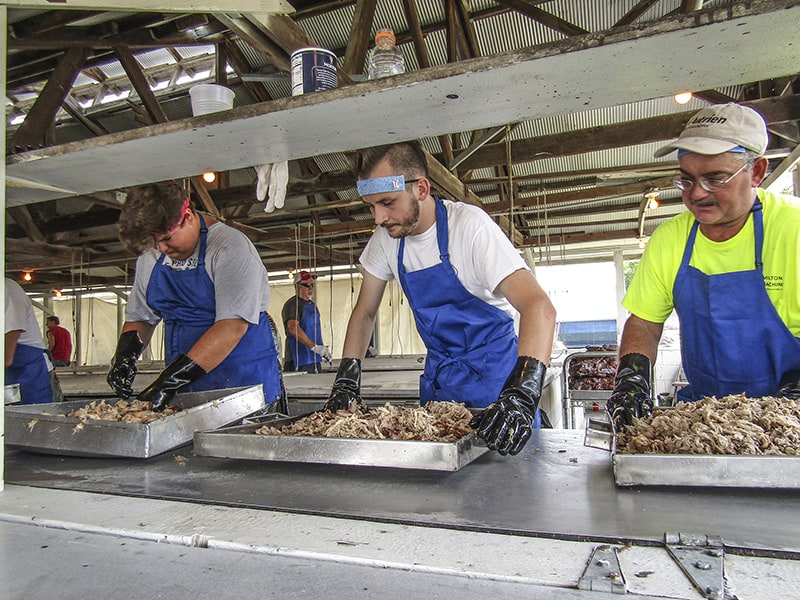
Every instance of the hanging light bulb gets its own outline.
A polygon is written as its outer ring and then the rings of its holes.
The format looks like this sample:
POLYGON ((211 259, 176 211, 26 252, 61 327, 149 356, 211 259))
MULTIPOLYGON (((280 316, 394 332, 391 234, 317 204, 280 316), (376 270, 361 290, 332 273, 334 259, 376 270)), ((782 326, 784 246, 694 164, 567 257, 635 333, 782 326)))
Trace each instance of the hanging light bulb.
POLYGON ((651 188, 643 195, 647 200, 647 208, 651 209, 655 209, 659 207, 658 197, 661 191, 656 188, 651 188))
POLYGON ((62 297, 62 291, 59 289, 55 289, 54 292, 54 296, 58 298, 62 297))
POLYGON ((30 271, 25 271, 23 274, 22 279, 27 282, 30 282, 32 279, 32 272, 30 271))
POLYGON ((210 184, 215 182, 217 177, 215 172, 211 171, 207 171, 202 174, 202 178, 205 183, 210 184))
POLYGON ((674 99, 676 103, 681 105, 686 104, 692 99, 693 95, 691 92, 685 91, 687 92, 682 92, 675 94, 674 99))
POLYGON ((643 238, 639 238, 638 247, 643 250, 646 246, 646 240, 643 238))

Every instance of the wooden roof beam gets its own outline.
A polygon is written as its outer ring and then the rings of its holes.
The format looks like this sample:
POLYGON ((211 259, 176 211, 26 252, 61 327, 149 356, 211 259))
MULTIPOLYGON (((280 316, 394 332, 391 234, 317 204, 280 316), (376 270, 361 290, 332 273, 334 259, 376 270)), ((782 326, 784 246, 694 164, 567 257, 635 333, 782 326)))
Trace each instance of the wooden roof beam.
POLYGON ((68 95, 74 81, 84 64, 88 55, 86 50, 74 48, 66 51, 58 63, 54 72, 28 113, 25 119, 16 132, 11 144, 13 148, 31 149, 44 145, 47 130, 52 126, 56 115, 68 95))
POLYGON ((344 68, 350 74, 362 74, 365 69, 365 62, 371 40, 371 31, 376 10, 377 0, 357 0, 355 12, 352 19, 344 62, 344 68))

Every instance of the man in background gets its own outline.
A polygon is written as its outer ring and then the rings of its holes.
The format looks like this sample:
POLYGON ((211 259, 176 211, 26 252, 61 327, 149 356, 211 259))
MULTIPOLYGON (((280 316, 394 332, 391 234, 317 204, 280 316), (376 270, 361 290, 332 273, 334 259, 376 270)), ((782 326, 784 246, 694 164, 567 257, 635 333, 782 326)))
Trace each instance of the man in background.
POLYGON ((56 316, 50 316, 46 318, 48 348, 52 357, 54 366, 69 366, 71 360, 72 348, 71 336, 68 330, 60 326, 60 319, 56 316))
POLYGON ((295 295, 284 304, 282 311, 282 318, 287 338, 284 371, 303 371, 309 373, 318 373, 322 371, 322 359, 329 363, 333 361, 328 346, 323 345, 319 311, 312 299, 315 283, 318 276, 307 271, 303 270, 294 274, 295 295))

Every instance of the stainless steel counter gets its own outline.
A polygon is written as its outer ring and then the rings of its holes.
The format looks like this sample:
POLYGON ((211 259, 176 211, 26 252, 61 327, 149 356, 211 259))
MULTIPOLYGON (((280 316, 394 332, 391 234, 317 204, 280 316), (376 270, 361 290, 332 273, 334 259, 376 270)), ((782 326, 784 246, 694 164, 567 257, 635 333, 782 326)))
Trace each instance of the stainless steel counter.
POLYGON ((128 496, 176 500, 392 523, 426 525, 440 528, 583 541, 633 541, 644 544, 661 544, 667 531, 686 531, 721 536, 727 548, 780 553, 800 553, 800 492, 746 489, 619 488, 614 485, 608 452, 582 447, 582 432, 563 430, 538 430, 522 454, 508 458, 490 452, 456 473, 216 459, 193 456, 190 445, 148 460, 55 457, 17 451, 6 451, 6 479, 7 483, 128 496))

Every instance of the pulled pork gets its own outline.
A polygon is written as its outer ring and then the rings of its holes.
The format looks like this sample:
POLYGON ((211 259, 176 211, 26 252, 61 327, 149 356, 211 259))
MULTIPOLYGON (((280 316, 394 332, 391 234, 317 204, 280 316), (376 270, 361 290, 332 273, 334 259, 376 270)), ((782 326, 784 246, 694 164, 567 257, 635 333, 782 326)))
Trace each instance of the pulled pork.
POLYGON ((69 417, 79 418, 82 422, 89 420, 116 421, 130 423, 149 423, 179 412, 181 409, 170 406, 167 406, 163 412, 155 412, 151 410, 151 402, 139 400, 120 400, 112 404, 108 404, 105 399, 100 401, 94 401, 65 415, 69 417))
POLYGON ((424 407, 416 408, 399 407, 386 403, 383 407, 372 409, 366 413, 345 411, 326 411, 316 412, 279 428, 265 425, 256 430, 256 434, 372 439, 410 440, 444 442, 454 442, 473 431, 469 424, 473 414, 462 404, 453 402, 429 402, 424 407))
POLYGON ((673 409, 657 409, 650 418, 638 420, 617 436, 617 451, 621 453, 745 455, 800 455, 800 401, 774 397, 746 398, 743 394, 726 396, 720 399, 709 397, 690 403, 679 403, 673 409))

